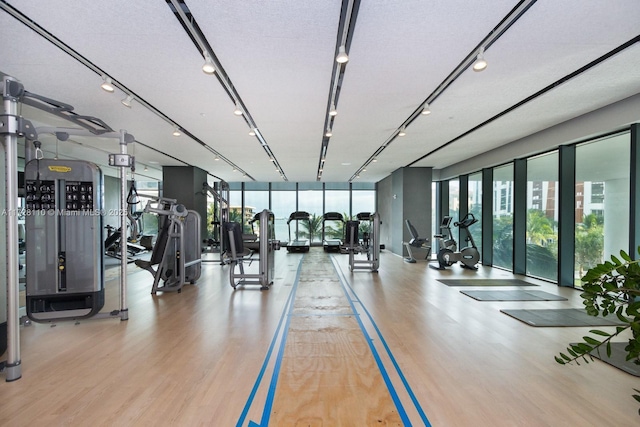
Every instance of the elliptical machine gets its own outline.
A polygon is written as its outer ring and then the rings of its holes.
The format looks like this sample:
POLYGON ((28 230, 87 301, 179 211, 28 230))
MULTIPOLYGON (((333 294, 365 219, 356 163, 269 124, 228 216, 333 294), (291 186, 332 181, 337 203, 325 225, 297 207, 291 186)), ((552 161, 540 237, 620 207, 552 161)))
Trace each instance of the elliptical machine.
POLYGON ((441 233, 433 236, 440 242, 440 248, 437 254, 438 266, 429 265, 432 268, 442 270, 460 261, 462 267, 477 271, 477 266, 480 256, 472 236, 468 229, 472 225, 478 221, 472 213, 467 213, 461 221, 453 223, 455 226, 464 231, 466 235, 465 242, 468 244, 458 252, 456 242, 452 235, 450 225, 453 219, 449 216, 445 216, 440 225, 441 233))

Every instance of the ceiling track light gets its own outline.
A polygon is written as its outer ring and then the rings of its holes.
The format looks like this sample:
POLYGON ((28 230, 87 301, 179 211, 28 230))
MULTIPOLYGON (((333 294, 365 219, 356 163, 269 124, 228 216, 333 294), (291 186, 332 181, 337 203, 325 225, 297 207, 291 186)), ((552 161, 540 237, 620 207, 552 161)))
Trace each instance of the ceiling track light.
POLYGON ((330 109, 329 112, 329 116, 334 117, 338 114, 338 113, 334 104, 332 104, 330 109))
POLYGON ((423 115, 427 115, 431 114, 431 110, 430 109, 429 104, 425 104, 421 113, 423 115))
POLYGON ((403 127, 405 126, 401 127, 398 133, 398 136, 403 137, 406 135, 405 127, 403 127))
POLYGON ((235 107, 234 114, 237 116, 242 116, 243 114, 242 110, 240 108, 239 104, 237 103, 236 102, 235 107))
POLYGON ((349 58, 346 52, 346 50, 345 45, 340 45, 338 49, 338 53, 336 57, 336 62, 343 64, 347 62, 348 62, 349 58))
POLYGON ((325 131, 325 135, 326 137, 330 137, 332 136, 332 132, 330 128, 327 128, 326 133, 325 131))
POLYGON ((181 131, 180 133, 179 128, 176 124, 176 126, 174 126, 174 130, 172 134, 173 136, 177 137, 181 136, 181 131))
POLYGON ((128 108, 132 108, 132 104, 131 104, 134 98, 132 95, 128 95, 127 97, 121 100, 121 103, 128 108))
POLYGON ((111 78, 105 75, 102 76, 103 82, 100 87, 105 91, 111 93, 115 91, 111 78))
POLYGON ((249 135, 252 136, 256 136, 256 134, 255 129, 251 128, 249 132, 249 135))
POLYGON ((484 47, 481 47, 478 54, 476 59, 473 65, 473 71, 478 72, 482 71, 487 68, 487 62, 484 58, 484 47))
POLYGON ((202 71, 206 74, 210 75, 215 73, 216 69, 214 64, 208 52, 207 51, 203 51, 203 55, 205 59, 205 62, 202 67, 202 71))

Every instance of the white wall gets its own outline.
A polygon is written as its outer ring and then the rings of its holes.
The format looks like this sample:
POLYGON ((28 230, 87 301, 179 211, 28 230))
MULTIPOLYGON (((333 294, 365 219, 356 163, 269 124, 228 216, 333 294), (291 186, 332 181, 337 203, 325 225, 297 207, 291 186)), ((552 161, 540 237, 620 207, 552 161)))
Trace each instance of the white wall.
POLYGON ((525 157, 551 150, 561 145, 565 145, 581 141, 617 130, 623 129, 634 123, 640 122, 640 93, 618 102, 562 123, 498 148, 440 170, 434 174, 434 179, 443 180, 478 171, 484 168, 491 167, 525 157))

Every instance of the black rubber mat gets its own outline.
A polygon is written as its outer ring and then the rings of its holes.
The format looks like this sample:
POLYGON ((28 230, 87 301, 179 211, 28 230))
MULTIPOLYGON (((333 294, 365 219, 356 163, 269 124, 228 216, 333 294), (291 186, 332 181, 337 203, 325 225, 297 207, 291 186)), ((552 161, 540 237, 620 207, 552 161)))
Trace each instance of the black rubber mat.
POLYGON ((471 290, 469 291, 459 291, 462 293, 479 301, 566 301, 566 298, 553 294, 542 291, 534 290, 471 290))
POLYGON ((616 343, 611 343, 611 355, 609 358, 606 353, 606 348, 601 348, 599 356, 597 351, 592 352, 592 356, 628 373, 635 376, 640 377, 640 366, 632 361, 626 361, 627 352, 623 349, 628 345, 628 342, 618 342, 616 343))
POLYGON ((590 326, 614 326, 621 325, 614 316, 604 317, 588 315, 584 309, 504 309, 500 311, 531 326, 540 327, 567 327, 590 326))
POLYGON ((537 285, 520 280, 516 279, 436 279, 440 282, 448 286, 539 286, 537 285))

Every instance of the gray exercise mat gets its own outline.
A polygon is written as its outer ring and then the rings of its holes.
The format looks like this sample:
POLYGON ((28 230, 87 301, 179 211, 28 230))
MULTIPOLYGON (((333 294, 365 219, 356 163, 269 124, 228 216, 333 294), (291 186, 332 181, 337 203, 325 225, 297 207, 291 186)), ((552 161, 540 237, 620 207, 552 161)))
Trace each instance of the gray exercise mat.
POLYGON ((448 286, 539 286, 534 284, 530 283, 517 279, 436 279, 440 282, 448 286))
POLYGON ((616 326, 622 324, 613 316, 606 318, 599 316, 589 316, 584 309, 504 309, 500 311, 531 326, 540 327, 568 327, 591 326, 616 326))
POLYGON ((600 348, 600 356, 596 350, 591 353, 593 357, 601 360, 604 362, 635 376, 640 377, 640 366, 632 361, 626 361, 627 352, 623 349, 628 345, 628 342, 617 342, 615 343, 611 343, 611 355, 609 358, 606 353, 606 347, 600 348))
POLYGON ((536 290, 471 290, 469 291, 460 291, 461 293, 466 295, 479 301, 566 301, 567 298, 542 291, 536 290))

